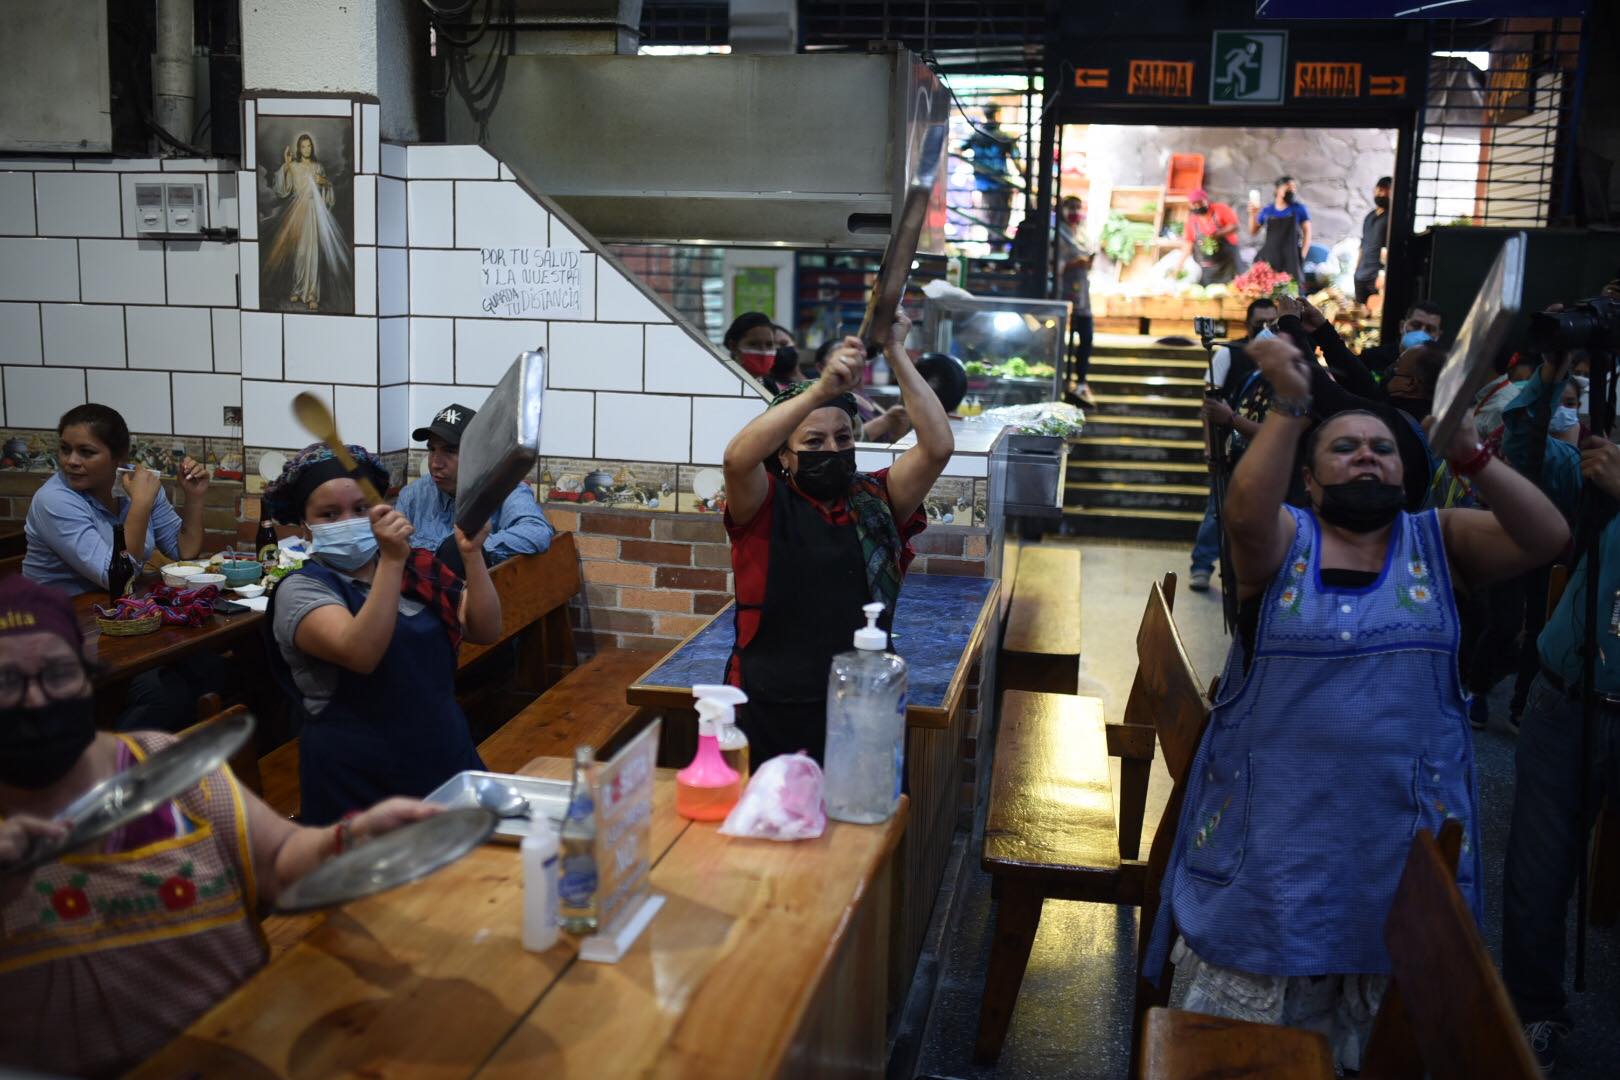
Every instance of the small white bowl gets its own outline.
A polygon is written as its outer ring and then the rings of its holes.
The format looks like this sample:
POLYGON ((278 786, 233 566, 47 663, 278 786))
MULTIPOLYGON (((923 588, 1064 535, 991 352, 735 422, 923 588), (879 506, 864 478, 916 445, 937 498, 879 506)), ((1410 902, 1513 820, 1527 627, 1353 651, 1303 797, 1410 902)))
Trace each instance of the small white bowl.
MULTIPOLYGON (((164 583, 176 588, 187 588, 193 586, 197 578, 204 575, 204 567, 194 564, 172 563, 161 568, 162 576, 164 583)), ((222 581, 224 575, 212 575, 222 581)))
POLYGON ((239 598, 249 599, 261 596, 265 591, 265 587, 261 584, 255 584, 253 585, 241 586, 234 588, 234 592, 239 598))
POLYGON ((209 585, 213 585, 221 589, 225 589, 226 577, 222 574, 199 573, 188 578, 184 587, 199 589, 209 585))

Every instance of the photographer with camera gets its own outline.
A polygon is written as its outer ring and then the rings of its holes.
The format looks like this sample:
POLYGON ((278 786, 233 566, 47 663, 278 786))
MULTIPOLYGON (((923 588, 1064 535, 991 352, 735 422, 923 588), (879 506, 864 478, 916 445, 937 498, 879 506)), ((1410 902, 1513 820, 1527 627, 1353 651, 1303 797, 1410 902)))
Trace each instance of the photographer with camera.
POLYGON ((1185 1009, 1318 1030, 1329 1037, 1339 1068, 1356 1068, 1390 968, 1383 928, 1416 826, 1434 831, 1455 816, 1469 839, 1459 870, 1459 888, 1480 916, 1482 880, 1471 741, 1456 675, 1457 622, 1452 585, 1472 589, 1552 559, 1568 539, 1563 520, 1536 487, 1478 446, 1471 423, 1445 448, 1457 471, 1474 476, 1495 511, 1404 511, 1403 462, 1391 426, 1364 410, 1337 414, 1312 427, 1311 362, 1286 339, 1251 343, 1247 351, 1273 389, 1267 416, 1233 476, 1224 509, 1239 600, 1239 627, 1190 776, 1147 962, 1151 971, 1170 946, 1170 925, 1182 934, 1173 958, 1191 977, 1185 1009), (1297 472, 1303 478, 1308 504, 1301 509, 1283 501, 1297 472))
MULTIPOLYGON (((1577 919, 1584 921, 1584 881, 1578 890, 1596 810, 1603 796, 1620 797, 1620 515, 1620 449, 1608 436, 1614 421, 1612 352, 1620 343, 1620 281, 1606 287, 1603 297, 1533 316, 1532 331, 1544 351, 1591 347, 1593 429, 1577 448, 1545 434, 1556 403, 1565 400, 1567 356, 1551 357, 1503 415, 1509 426, 1503 451, 1534 470, 1533 449, 1546 453, 1539 469, 1543 488, 1568 510, 1580 507, 1573 569, 1564 592, 1536 640, 1542 670, 1530 688, 1518 738, 1515 790, 1504 877, 1503 976, 1538 1062, 1549 1072, 1573 1025, 1564 986, 1566 920, 1572 892, 1577 894, 1577 919)), ((1578 927, 1578 953, 1585 939, 1578 927)))

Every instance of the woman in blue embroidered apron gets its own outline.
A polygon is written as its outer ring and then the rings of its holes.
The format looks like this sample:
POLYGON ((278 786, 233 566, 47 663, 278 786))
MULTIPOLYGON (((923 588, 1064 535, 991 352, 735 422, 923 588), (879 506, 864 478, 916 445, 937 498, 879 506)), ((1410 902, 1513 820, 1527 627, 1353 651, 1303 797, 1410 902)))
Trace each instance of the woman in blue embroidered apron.
POLYGON ((1371 412, 1343 412, 1322 422, 1305 442, 1304 475, 1310 506, 1300 509, 1283 504, 1310 409, 1310 370, 1296 347, 1279 338, 1250 345, 1249 352, 1275 390, 1270 411, 1232 479, 1224 517, 1239 585, 1240 624, 1203 742, 1193 763, 1145 971, 1156 972, 1177 931, 1173 960, 1193 967, 1187 1009, 1318 1030, 1329 1038, 1341 1068, 1355 1068, 1390 969, 1381 931, 1413 836, 1455 817, 1465 828, 1458 883, 1478 917, 1481 911, 1479 831, 1467 706, 1457 670, 1458 627, 1452 587, 1477 588, 1548 562, 1568 540, 1563 517, 1532 483, 1479 447, 1471 417, 1448 449, 1454 472, 1469 476, 1494 509, 1403 512, 1402 460, 1389 425, 1371 412))
POLYGON ((0 581, 0 1009, 5 1035, 0 1040, 0 1071, 24 1070, 54 1075, 97 1076, 123 1073, 163 1046, 265 964, 267 949, 258 922, 260 907, 346 844, 360 842, 436 812, 437 807, 394 798, 333 829, 303 828, 281 817, 221 767, 197 785, 99 842, 27 873, 4 873, 36 837, 60 839, 65 828, 51 819, 88 790, 174 740, 168 733, 98 733, 78 623, 66 594, 15 575, 0 581))
MULTIPOLYGON (((278 584, 270 600, 267 623, 274 640, 270 659, 280 682, 303 714, 299 752, 302 821, 322 825, 389 795, 424 796, 459 771, 483 769, 454 690, 459 642, 492 643, 500 632, 501 607, 482 555, 482 535, 468 539, 457 529, 454 538, 465 562, 465 582, 430 551, 410 547, 410 521, 387 505, 370 506, 357 483, 326 447, 316 444, 297 454, 263 494, 266 511, 278 522, 304 525, 313 541, 312 558, 278 584)), ((387 470, 362 447, 348 449, 379 491, 388 486, 387 470)))
POLYGON ((955 443, 944 410, 903 346, 911 322, 901 315, 884 350, 917 435, 917 444, 898 456, 892 467, 869 475, 855 472, 856 404, 849 392, 859 385, 866 349, 853 336, 831 351, 817 382, 791 385, 735 436, 725 451, 726 525, 731 539, 736 599, 736 644, 726 667, 725 681, 742 687, 750 697, 737 719, 750 741, 753 762, 804 749, 821 761, 825 737, 827 679, 832 656, 851 648, 852 633, 864 623, 861 606, 877 600, 886 606, 880 624, 888 629, 904 572, 912 557, 909 541, 927 525, 922 502, 949 459, 955 443))

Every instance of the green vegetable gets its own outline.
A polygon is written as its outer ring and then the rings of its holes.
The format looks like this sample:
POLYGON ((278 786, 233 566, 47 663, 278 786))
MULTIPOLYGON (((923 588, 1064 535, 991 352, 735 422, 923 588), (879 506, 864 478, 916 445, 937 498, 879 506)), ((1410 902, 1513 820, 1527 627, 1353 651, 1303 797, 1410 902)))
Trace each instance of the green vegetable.
POLYGON ((978 361, 969 361, 964 364, 965 375, 974 376, 985 376, 992 373, 992 369, 990 366, 978 361))
POLYGON ((1128 264, 1135 256, 1139 247, 1145 247, 1151 243, 1154 235, 1151 223, 1134 222, 1118 211, 1112 211, 1106 220, 1101 235, 1101 243, 1104 253, 1118 265, 1128 264))

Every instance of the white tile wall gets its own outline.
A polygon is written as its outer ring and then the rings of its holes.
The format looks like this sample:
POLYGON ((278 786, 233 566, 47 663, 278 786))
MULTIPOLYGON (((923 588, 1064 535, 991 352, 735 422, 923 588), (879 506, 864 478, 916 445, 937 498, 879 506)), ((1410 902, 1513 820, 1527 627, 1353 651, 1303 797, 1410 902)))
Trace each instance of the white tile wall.
MULTIPOLYGON (((163 170, 175 172, 194 172, 217 173, 229 171, 234 163, 229 159, 205 157, 201 158, 192 157, 190 158, 162 158, 159 163, 163 170)), ((143 170, 148 169, 148 163, 142 162, 137 167, 143 170)))
POLYGON ((330 99, 295 97, 260 97, 255 100, 258 113, 262 115, 311 116, 351 116, 353 104, 350 99, 330 99))
POLYGON ((239 198, 238 217, 239 240, 256 240, 258 223, 257 209, 256 174, 248 171, 237 172, 239 198))
POLYGON ((42 348, 40 314, 39 305, 31 303, 0 303, 0 364, 38 365, 42 363, 42 348))
POLYGON ((372 245, 376 243, 376 213, 377 177, 368 175, 359 175, 354 178, 353 190, 354 208, 354 243, 358 245, 372 245))
POLYGON ((404 179, 409 177, 407 148, 398 144, 385 142, 380 145, 380 170, 383 175, 404 179))
POLYGON ((354 252, 354 279, 355 287, 354 302, 356 315, 375 315, 377 311, 377 257, 378 249, 374 247, 355 247, 354 252))
POLYGON ((213 333, 214 367, 215 372, 239 374, 241 370, 241 343, 240 312, 234 308, 216 309, 211 312, 213 333))
POLYGON ((387 385, 407 382, 410 377, 410 339, 409 320, 405 318, 389 318, 378 320, 379 356, 379 385, 387 385))
POLYGON ((482 272, 481 257, 478 251, 449 250, 445 251, 419 250, 413 247, 410 252, 410 311, 412 315, 463 316, 480 316, 484 314, 482 307, 482 272))
POLYGON ((89 400, 109 405, 119 410, 132 431, 147 433, 167 433, 172 431, 170 375, 166 372, 93 370, 86 372, 89 400))
POLYGON ((735 395, 741 392, 741 381, 731 374, 710 346, 698 342, 683 327, 672 325, 646 326, 646 389, 650 391, 681 393, 735 395))
POLYGON ((166 246, 168 302, 172 304, 189 304, 215 306, 236 306, 238 262, 236 246, 228 243, 194 242, 168 242, 166 246))
MULTIPOLYGON (((128 240, 87 240, 78 241, 83 300, 96 302, 162 304, 166 302, 163 242, 128 240)), ((235 255, 232 251, 232 279, 235 272, 235 255)))
POLYGON ((460 182, 456 184, 455 217, 455 244, 460 247, 547 246, 550 215, 517 183, 490 181, 486 182, 460 182))
POLYGON ((748 397, 721 398, 693 397, 692 402, 692 434, 691 463, 718 465, 722 463, 724 448, 730 440, 743 426, 764 411, 766 403, 758 398, 748 397))
MULTIPOLYGON (((73 159, 64 157, 8 157, 5 163, 8 168, 19 170, 34 171, 69 171, 73 170, 75 163, 73 159)), ((82 163, 82 167, 88 167, 82 163)))
POLYGON ((475 319, 457 319, 455 323, 456 357, 455 382, 466 385, 492 386, 498 383, 519 353, 528 349, 543 348, 547 346, 547 327, 545 322, 524 320, 475 319))
POLYGON ((245 378, 280 380, 283 374, 283 316, 278 313, 242 312, 241 317, 241 359, 242 373, 245 378))
POLYGON ((45 304, 42 308, 44 359, 46 365, 85 367, 125 367, 124 307, 116 306, 67 304, 45 304))
POLYGON ((239 262, 238 266, 240 306, 242 310, 257 310, 259 306, 259 265, 258 244, 251 242, 237 243, 239 262))
POLYGON ((38 232, 47 236, 90 236, 115 237, 123 234, 119 189, 119 176, 114 174, 77 172, 38 174, 35 178, 38 232))
POLYGON ((376 184, 377 243, 383 246, 404 246, 407 241, 406 182, 388 177, 377 177, 376 184))
POLYGON ((31 236, 35 234, 35 206, 34 177, 32 172, 0 172, 0 235, 31 236))
POLYGON ((408 166, 410 179, 498 179, 497 160, 477 145, 415 145, 408 148, 408 166))
POLYGON ((550 243, 551 247, 575 250, 587 250, 589 245, 571 230, 567 224, 559 217, 554 215, 551 226, 550 243))
POLYGON ((378 171, 380 135, 380 104, 362 103, 361 108, 362 150, 361 162, 363 171, 367 173, 374 173, 378 171))
POLYGON ((378 390, 374 387, 336 386, 335 419, 343 438, 348 442, 358 444, 369 449, 375 449, 378 444, 378 390))
POLYGON ((286 449, 298 449, 310 444, 311 439, 292 415, 292 402, 298 393, 308 391, 325 400, 330 408, 332 401, 332 387, 328 385, 281 382, 267 382, 243 379, 241 386, 244 427, 243 441, 246 445, 286 449))
MULTIPOLYGON (((106 158, 88 158, 66 159, 66 168, 94 172, 144 171, 155 172, 161 170, 162 160, 158 158, 134 158, 108 157, 106 158)), ((40 168, 36 164, 30 168, 40 168)))
POLYGON ((379 452, 388 452, 405 449, 409 444, 409 434, 412 429, 409 423, 411 388, 408 384, 381 387, 378 392, 379 438, 379 452))
POLYGON ((211 313, 205 308, 129 306, 126 310, 129 367, 152 370, 209 372, 213 370, 211 313))
POLYGON ((638 391, 642 389, 642 326, 630 324, 566 323, 559 322, 551 324, 548 386, 566 389, 586 389, 620 391, 638 391))
POLYGON ((284 318, 284 336, 286 379, 376 386, 377 380, 377 339, 375 321, 364 317, 288 314, 284 318))
POLYGON ((78 369, 7 367, 4 372, 4 383, 7 423, 19 427, 54 428, 59 417, 68 410, 87 401, 84 370, 78 369))
POLYGON ((404 248, 379 248, 377 254, 377 313, 382 316, 399 316, 408 314, 411 310, 411 302, 408 254, 404 248))
POLYGON ((224 406, 241 404, 241 379, 235 375, 177 373, 172 376, 173 390, 173 433, 193 436, 240 437, 240 427, 226 426, 223 419, 224 406))
POLYGON ((687 463, 690 453, 691 399, 685 397, 603 393, 596 396, 596 455, 606 459, 687 463))
POLYGON ((479 389, 449 385, 423 384, 411 386, 408 422, 404 430, 406 445, 410 445, 409 435, 417 428, 427 426, 435 414, 450 404, 459 403, 478 408, 487 394, 479 389))
POLYGON ((597 319, 604 321, 627 321, 653 323, 670 323, 671 319, 662 308, 649 299, 636 284, 605 260, 597 258, 597 319))
POLYGON ((0 300, 74 301, 80 299, 77 246, 73 239, 0 238, 0 300))
POLYGON ((410 380, 419 383, 451 383, 455 382, 454 363, 455 341, 453 319, 412 318, 410 322, 410 380))
POLYGON ((242 134, 243 164, 248 172, 256 169, 256 142, 255 138, 256 118, 255 100, 249 99, 242 102, 243 118, 242 134))
POLYGON ((594 393, 547 389, 543 397, 540 448, 541 455, 590 458, 594 455, 594 393))
POLYGON ((885 451, 856 450, 856 467, 858 471, 869 473, 892 467, 893 461, 893 455, 885 451))
POLYGON ((239 228, 239 199, 238 174, 234 172, 209 174, 207 181, 207 189, 209 201, 209 223, 211 227, 239 228))
POLYGON ((408 214, 409 242, 413 248, 454 246, 455 213, 454 208, 454 184, 448 181, 429 182, 413 181, 408 186, 408 214))

